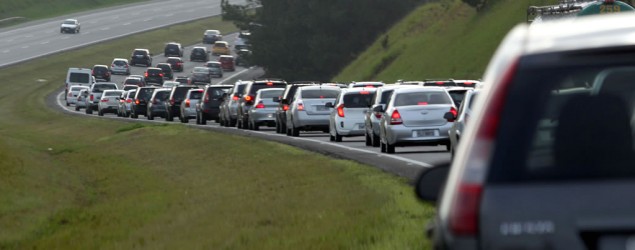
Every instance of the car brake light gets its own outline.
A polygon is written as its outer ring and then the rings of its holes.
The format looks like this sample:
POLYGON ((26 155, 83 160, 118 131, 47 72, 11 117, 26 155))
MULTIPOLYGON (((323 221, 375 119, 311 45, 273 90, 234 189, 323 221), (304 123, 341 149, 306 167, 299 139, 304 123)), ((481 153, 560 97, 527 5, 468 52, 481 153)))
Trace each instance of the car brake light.
POLYGON ((255 108, 260 109, 264 109, 265 107, 265 106, 262 101, 258 103, 255 107, 255 108))
POLYGON ((299 102, 298 104, 297 102, 297 110, 300 111, 304 111, 304 107, 303 103, 299 102))
POLYGON ((267 86, 273 86, 273 82, 267 82, 267 84, 266 82, 267 86))
POLYGON ((140 103, 139 99, 135 99, 135 104, 137 105, 141 104, 140 103))
POLYGON ((403 123, 403 121, 400 114, 398 110, 395 109, 392 114, 391 117, 390 121, 390 125, 398 125, 403 123))
POLYGON ((245 101, 248 102, 248 103, 253 101, 253 96, 249 95, 246 95, 244 98, 245 101))
POLYGON ((371 93, 368 91, 360 91, 361 96, 362 95, 367 95, 371 93))
POLYGON ((94 101, 94 96, 92 93, 90 96, 90 101, 94 101))
POLYGON ((428 102, 419 102, 416 104, 421 105, 428 105, 428 102))
POLYGON ((104 98, 100 101, 103 102, 107 102, 110 100, 108 98, 104 98))
POLYGON ((132 103, 132 99, 128 99, 127 98, 126 103, 132 103))
POLYGON ((164 74, 162 73, 160 73, 159 76, 164 77, 164 74))
POLYGON ((284 103, 282 107, 283 111, 287 111, 289 109, 289 105, 285 104, 284 103))
POLYGON ((148 77, 148 72, 145 72, 144 75, 146 77, 148 77))
POLYGON ((206 95, 204 99, 204 103, 208 103, 209 101, 209 95, 206 95))
POLYGON ((234 95, 232 98, 232 100, 236 101, 240 99, 239 98, 237 95, 234 95))
POLYGON ((175 105, 175 99, 173 98, 172 97, 169 101, 171 105, 175 105))
POLYGON ((73 96, 72 92, 69 92, 68 95, 68 97, 72 97, 73 96))
POLYGON ((382 115, 382 113, 380 112, 374 112, 374 114, 377 119, 381 119, 382 115))
MULTIPOLYGON (((449 112, 454 116, 452 117, 456 117, 458 116, 458 112, 456 108, 455 107, 451 107, 449 112)), ((453 122, 456 120, 454 119, 450 120, 447 121, 449 122, 453 122)))
POLYGON ((339 117, 345 117, 344 108, 344 104, 340 104, 337 108, 337 113, 339 117))
POLYGON ((185 107, 188 107, 189 109, 190 105, 190 101, 191 100, 187 99, 185 101, 185 107))

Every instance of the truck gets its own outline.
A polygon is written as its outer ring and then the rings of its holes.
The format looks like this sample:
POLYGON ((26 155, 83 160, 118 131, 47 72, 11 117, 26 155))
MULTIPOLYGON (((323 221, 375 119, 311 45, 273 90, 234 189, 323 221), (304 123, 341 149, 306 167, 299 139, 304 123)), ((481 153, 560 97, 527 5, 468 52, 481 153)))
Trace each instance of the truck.
POLYGON ((66 101, 69 90, 71 86, 79 85, 89 87, 94 83, 96 83, 95 79, 92 75, 92 70, 87 68, 68 68, 65 84, 65 92, 64 96, 66 101))

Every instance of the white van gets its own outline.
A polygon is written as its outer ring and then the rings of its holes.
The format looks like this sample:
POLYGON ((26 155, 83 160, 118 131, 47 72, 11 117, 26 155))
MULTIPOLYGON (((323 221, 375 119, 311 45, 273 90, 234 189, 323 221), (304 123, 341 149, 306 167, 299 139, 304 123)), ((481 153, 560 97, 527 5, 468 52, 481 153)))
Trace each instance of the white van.
POLYGON ((91 69, 83 68, 68 68, 65 84, 65 99, 68 94, 68 90, 69 90, 71 86, 78 85, 89 87, 97 81, 93 78, 91 69))

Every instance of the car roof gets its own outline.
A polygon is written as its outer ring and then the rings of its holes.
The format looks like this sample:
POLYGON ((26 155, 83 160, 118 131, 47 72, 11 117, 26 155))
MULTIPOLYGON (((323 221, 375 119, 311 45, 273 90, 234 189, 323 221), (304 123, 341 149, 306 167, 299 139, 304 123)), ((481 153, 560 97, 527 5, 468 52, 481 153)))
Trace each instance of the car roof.
POLYGON ((193 51, 195 49, 205 49, 205 50, 208 48, 200 46, 195 46, 197 47, 193 47, 193 51))
POLYGON ((128 61, 128 59, 122 58, 114 58, 113 61, 128 61))
POLYGON ((166 45, 181 45, 181 43, 175 42, 170 42, 166 43, 166 45))
POLYGON ((109 66, 103 65, 101 65, 97 64, 93 66, 93 68, 98 67, 103 67, 107 68, 109 66))
POLYGON ((223 44, 227 45, 229 43, 226 41, 216 41, 215 44, 223 44))
POLYGON ((418 88, 399 88, 395 89, 393 93, 399 93, 418 92, 447 92, 446 89, 447 88, 439 87, 422 87, 418 88))
POLYGON ((77 22, 77 19, 66 19, 63 21, 73 21, 77 22))
POLYGON ((220 62, 216 61, 210 61, 206 62, 206 64, 210 63, 215 64, 220 64, 220 62))
POLYGON ((302 86, 298 88, 298 91, 302 90, 323 89, 329 89, 338 90, 342 90, 341 88, 337 86, 325 85, 309 85, 305 86, 302 86))
POLYGON ((234 58, 234 56, 230 55, 221 55, 220 58, 234 58))

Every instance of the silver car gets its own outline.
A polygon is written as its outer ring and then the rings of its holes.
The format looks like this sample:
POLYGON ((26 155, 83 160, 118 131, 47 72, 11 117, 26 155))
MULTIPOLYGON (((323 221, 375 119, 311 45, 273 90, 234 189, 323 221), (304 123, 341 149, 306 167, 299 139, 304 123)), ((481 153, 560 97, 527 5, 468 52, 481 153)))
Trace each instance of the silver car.
POLYGON ((88 93, 88 96, 85 100, 86 114, 91 114, 95 111, 98 111, 98 105, 100 101, 102 95, 104 91, 109 90, 118 90, 118 85, 115 83, 96 83, 92 84, 88 93))
POLYGON ((380 121, 380 143, 381 151, 390 154, 395 153, 395 146, 422 145, 445 145, 449 151, 449 139, 448 132, 453 123, 447 121, 444 117, 447 112, 451 112, 456 114, 457 111, 450 96, 445 88, 437 87, 426 87, 422 88, 409 88, 395 89, 385 109, 380 106, 374 108, 374 112, 382 112, 382 117, 380 121))
POLYGON ((234 84, 234 86, 227 96, 224 97, 224 100, 220 107, 220 124, 226 127, 231 127, 236 126, 238 114, 238 104, 243 93, 245 88, 249 82, 247 81, 239 81, 234 84))
POLYGON ((265 125, 269 127, 275 127, 275 113, 278 107, 278 103, 274 102, 272 98, 281 96, 285 88, 269 88, 265 89, 261 89, 256 92, 255 103, 254 107, 248 111, 248 129, 255 130, 259 130, 260 125, 265 125))
POLYGON ((300 131, 313 131, 317 130, 327 132, 329 128, 329 116, 331 109, 327 103, 333 103, 342 89, 335 86, 325 86, 320 85, 316 86, 305 86, 298 88, 295 94, 294 101, 286 112, 286 120, 287 135, 296 137, 300 135, 300 131))
POLYGON ((222 78, 223 76, 223 71, 221 67, 221 63, 217 61, 209 61, 207 62, 206 62, 205 66, 209 68, 213 77, 222 78))
POLYGON ((379 128, 379 122, 381 118, 381 112, 374 112, 373 109, 378 106, 385 108, 385 105, 394 90, 398 88, 413 87, 417 87, 419 86, 405 85, 386 85, 386 86, 377 88, 377 90, 373 96, 373 100, 370 107, 368 112, 365 115, 365 142, 366 146, 380 147, 379 136, 380 135, 379 128))
POLYGON ((183 123, 188 123, 190 118, 196 118, 196 106, 198 102, 200 102, 204 89, 189 89, 186 94, 184 99, 180 106, 180 121, 183 123))
POLYGON ((86 100, 88 97, 88 95, 89 89, 87 88, 80 90, 77 95, 77 99, 75 105, 75 111, 80 111, 81 108, 86 108, 86 100))
POLYGON ((211 74, 211 69, 206 67, 195 67, 192 71, 191 79, 191 83, 193 84, 202 83, 209 84, 212 82, 211 78, 212 78, 211 74))
POLYGON ((164 81, 163 85, 161 86, 164 88, 171 88, 177 86, 178 86, 182 83, 175 81, 164 81))
POLYGON ((105 90, 101 96, 98 105, 98 115, 103 117, 104 113, 116 113, 118 109, 119 105, 120 98, 124 91, 122 90, 105 90))
POLYGON ((72 104, 76 104, 77 102, 79 92, 83 89, 89 89, 87 86, 75 85, 69 89, 68 94, 66 100, 66 106, 70 106, 72 104))
POLYGON ((148 101, 146 115, 147 120, 154 120, 155 117, 160 117, 165 118, 167 115, 166 105, 165 105, 169 98, 170 94, 172 90, 171 88, 163 88, 159 89, 155 89, 148 101))
POLYGON ((453 126, 451 128, 449 132, 450 142, 450 148, 451 156, 454 157, 455 151, 459 141, 465 128, 467 122, 472 115, 472 111, 474 102, 478 96, 479 90, 468 90, 465 94, 457 115, 453 114, 455 113, 445 114, 447 115, 446 119, 453 122, 453 126))
POLYGON ((382 82, 353 82, 348 85, 348 88, 376 88, 381 87, 386 85, 382 82))
POLYGON ((137 89, 130 89, 132 90, 125 91, 122 95, 119 104, 119 110, 118 115, 122 117, 129 117, 131 113, 132 103, 134 101, 134 97, 136 93, 137 89))
POLYGON ((373 96, 376 92, 376 88, 350 88, 348 89, 343 89, 334 103, 328 106, 333 108, 329 117, 329 137, 331 141, 341 142, 343 137, 360 136, 365 135, 365 116, 372 102, 373 96))
POLYGON ((129 62, 127 59, 121 58, 114 58, 112 62, 110 68, 110 70, 113 75, 116 74, 130 75, 130 69, 129 62))

